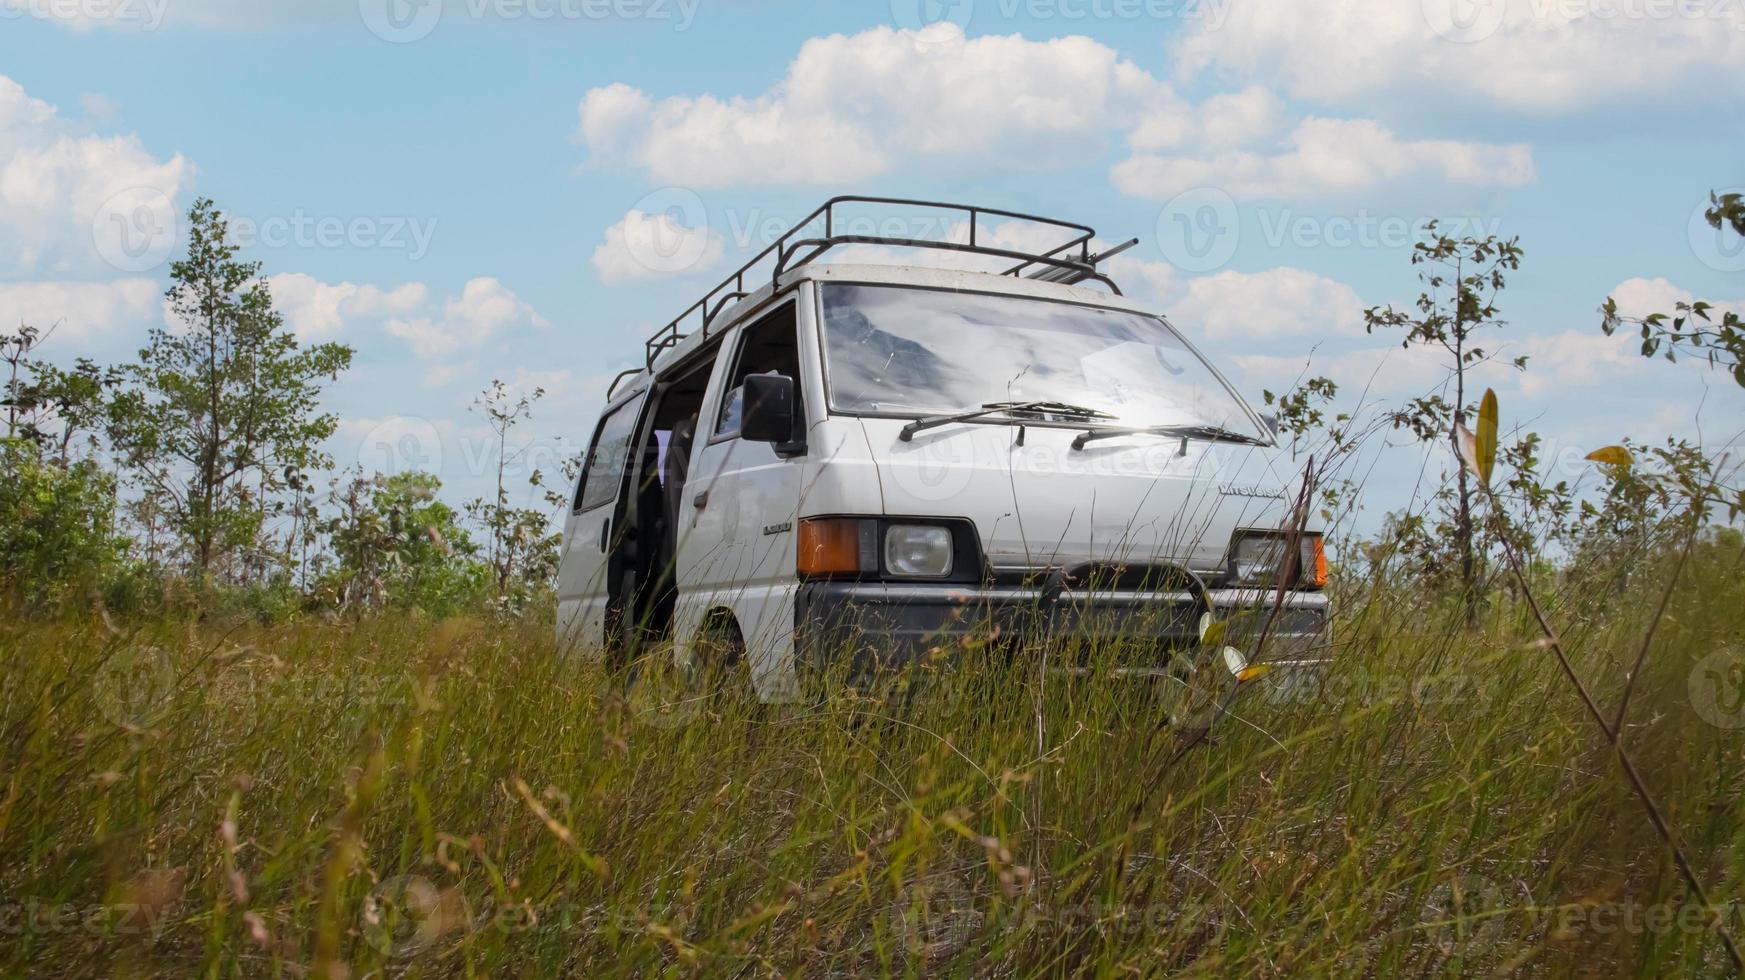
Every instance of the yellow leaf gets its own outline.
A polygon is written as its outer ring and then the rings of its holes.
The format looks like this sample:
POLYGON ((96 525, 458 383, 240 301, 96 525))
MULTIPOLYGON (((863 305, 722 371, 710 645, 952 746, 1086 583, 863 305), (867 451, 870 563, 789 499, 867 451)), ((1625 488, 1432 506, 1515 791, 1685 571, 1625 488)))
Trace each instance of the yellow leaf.
POLYGON ((1604 464, 1619 466, 1630 466, 1633 462, 1633 458, 1629 451, 1623 446, 1614 445, 1598 449, 1586 455, 1585 459, 1604 464))
POLYGON ((1481 481, 1488 485, 1497 453, 1498 415, 1498 402, 1494 390, 1487 388, 1480 405, 1475 438, 1475 452, 1477 468, 1481 481))

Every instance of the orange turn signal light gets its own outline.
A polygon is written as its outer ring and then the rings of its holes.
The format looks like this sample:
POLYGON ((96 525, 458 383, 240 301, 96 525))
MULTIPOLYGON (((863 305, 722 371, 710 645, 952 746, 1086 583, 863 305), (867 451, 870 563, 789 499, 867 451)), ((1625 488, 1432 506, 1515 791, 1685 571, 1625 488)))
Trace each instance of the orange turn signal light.
POLYGON ((854 575, 877 570, 877 522, 858 518, 814 518, 801 520, 798 527, 796 559, 797 571, 801 577, 817 577, 837 575, 854 575))
POLYGON ((1324 587, 1329 579, 1329 572, 1327 556, 1323 537, 1317 534, 1310 538, 1312 553, 1312 562, 1307 571, 1306 582, 1310 587, 1319 588, 1324 587))

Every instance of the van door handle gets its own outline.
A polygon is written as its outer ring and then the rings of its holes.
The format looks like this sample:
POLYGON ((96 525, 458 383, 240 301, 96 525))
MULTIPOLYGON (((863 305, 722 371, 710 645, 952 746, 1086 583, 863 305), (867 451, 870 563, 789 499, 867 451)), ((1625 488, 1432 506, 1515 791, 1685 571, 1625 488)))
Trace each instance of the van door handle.
POLYGON ((608 517, 604 519, 600 536, 600 550, 603 554, 608 551, 610 534, 611 517, 608 517))
POLYGON ((707 503, 709 495, 709 491, 705 490, 695 495, 693 499, 693 506, 697 509, 701 509, 705 507, 707 503))

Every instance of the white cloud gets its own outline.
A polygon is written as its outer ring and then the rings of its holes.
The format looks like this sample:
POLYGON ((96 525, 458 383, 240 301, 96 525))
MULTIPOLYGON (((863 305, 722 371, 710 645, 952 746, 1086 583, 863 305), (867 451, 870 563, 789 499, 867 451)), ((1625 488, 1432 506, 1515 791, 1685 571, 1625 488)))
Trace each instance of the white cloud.
MULTIPOLYGON (((1700 298, 1663 278, 1636 278, 1624 280, 1608 294, 1616 301, 1620 316, 1638 318, 1657 313, 1675 316, 1677 303, 1693 303, 1700 298)), ((1729 311, 1745 317, 1745 299, 1713 297, 1700 297, 1711 305, 1710 317, 1718 321, 1723 313, 1729 311)))
POLYGON ((1238 92, 1214 95, 1197 106, 1188 106, 1170 99, 1160 99, 1140 121, 1129 137, 1130 147, 1139 151, 1168 150, 1188 146, 1217 149, 1238 147, 1253 144, 1274 134, 1280 127, 1283 107, 1275 95, 1263 87, 1251 86, 1238 92))
POLYGON ((134 330, 142 335, 160 310, 161 286, 152 280, 143 278, 129 278, 107 282, 36 282, 0 284, 0 329, 8 329, 20 323, 27 323, 46 333, 53 326, 53 340, 84 344, 122 330, 134 330))
POLYGON ((367 337, 362 331, 378 329, 405 342, 418 359, 437 363, 426 365, 423 378, 426 387, 443 387, 463 377, 465 365, 457 361, 479 353, 487 342, 516 330, 548 328, 549 322, 495 277, 478 277, 467 282, 460 293, 443 299, 439 305, 426 284, 414 282, 388 288, 348 282, 327 283, 299 272, 267 277, 276 305, 299 340, 309 342, 339 337, 355 344, 367 337))
POLYGON ((409 283, 390 290, 347 282, 329 285, 303 273, 287 273, 269 276, 267 280, 276 306, 284 315, 287 323, 301 342, 326 340, 339 334, 348 321, 387 316, 405 316, 414 313, 428 301, 428 289, 423 284, 409 283))
POLYGON ((1081 36, 1031 42, 1017 35, 968 38, 954 28, 936 26, 924 34, 880 28, 849 36, 838 34, 806 41, 778 85, 754 97, 678 96, 657 100, 622 83, 592 90, 581 100, 578 137, 596 161, 637 166, 657 181, 694 186, 794 183, 843 183, 886 173, 898 166, 951 167, 964 171, 1035 170, 1094 154, 1096 141, 1137 121, 1143 112, 1168 96, 1164 85, 1108 47, 1081 36))
POLYGON ((671 277, 705 269, 717 262, 725 251, 722 236, 707 227, 691 228, 679 223, 668 213, 649 214, 633 209, 605 232, 605 241, 593 251, 592 261, 601 281, 608 284, 639 280, 671 277))
POLYGON ((1278 151, 1233 150, 1207 155, 1167 155, 1141 152, 1115 166, 1111 176, 1116 187, 1129 195, 1163 201, 1192 188, 1217 187, 1238 198, 1326 198, 1348 195, 1386 184, 1434 182, 1480 187, 1517 187, 1533 181, 1535 171, 1531 150, 1527 145, 1403 139, 1373 120, 1309 118, 1298 124, 1278 151))
POLYGON ((1294 97, 1330 104, 1395 105, 1413 111, 1425 98, 1538 112, 1614 106, 1621 101, 1662 109, 1670 95, 1681 105, 1704 102, 1731 104, 1745 89, 1745 15, 1736 4, 1656 2, 1633 0, 1432 0, 1377 3, 1354 0, 1295 0, 1289 3, 1235 3, 1221 25, 1193 25, 1169 49, 1184 77, 1207 72, 1280 87, 1294 97))
POLYGON ((1228 271, 1186 280, 1182 294, 1167 310, 1172 322, 1218 343, 1269 340, 1332 340, 1363 336, 1363 303, 1349 285, 1297 268, 1281 267, 1254 274, 1228 271))
POLYGON ((1256 391, 1263 387, 1280 393, 1301 379, 1324 375, 1338 384, 1342 399, 1354 404, 1360 395, 1369 403, 1382 398, 1392 403, 1406 397, 1433 392, 1448 382, 1450 370, 1436 351, 1420 347, 1405 348, 1392 344, 1320 354, 1239 354, 1229 358, 1237 367, 1236 375, 1244 382, 1245 390, 1256 391))
POLYGON ((448 299, 440 313, 389 319, 385 326, 389 333, 407 342, 416 356, 425 359, 437 359, 476 350, 498 334, 511 329, 549 326, 548 322, 494 277, 479 277, 468 282, 460 296, 448 299))
POLYGON ((1214 186, 1248 197, 1330 197, 1367 191, 1379 184, 1441 183, 1484 188, 1521 186, 1534 178, 1532 151, 1525 145, 1401 137, 1371 118, 1294 118, 1276 94, 1259 84, 1192 102, 1109 47, 1082 36, 1033 41, 1016 35, 970 37, 946 23, 918 33, 884 28, 807 40, 779 83, 755 96, 682 95, 658 99, 623 83, 592 89, 580 101, 577 137, 596 163, 637 168, 654 181, 691 187, 774 184, 841 184, 901 170, 974 174, 1047 170, 1079 164, 1122 136, 1133 153, 1110 174, 1118 189, 1135 196, 1163 200, 1191 187, 1214 186))
POLYGON ((143 272, 162 263, 175 237, 176 200, 193 176, 193 166, 178 154, 166 160, 151 155, 136 136, 85 136, 61 120, 53 106, 28 96, 17 82, 0 75, 0 269, 19 275, 83 273, 143 272))

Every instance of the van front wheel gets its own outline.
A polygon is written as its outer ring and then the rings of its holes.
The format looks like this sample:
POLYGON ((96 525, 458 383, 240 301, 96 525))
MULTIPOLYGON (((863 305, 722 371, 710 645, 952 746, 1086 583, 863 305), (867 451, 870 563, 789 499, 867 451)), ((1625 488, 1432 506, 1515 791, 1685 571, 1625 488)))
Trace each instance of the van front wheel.
POLYGON ((691 657, 693 677, 698 693, 703 694, 725 711, 734 705, 755 706, 758 702, 744 641, 737 624, 730 619, 722 618, 708 623, 700 630, 691 657))

